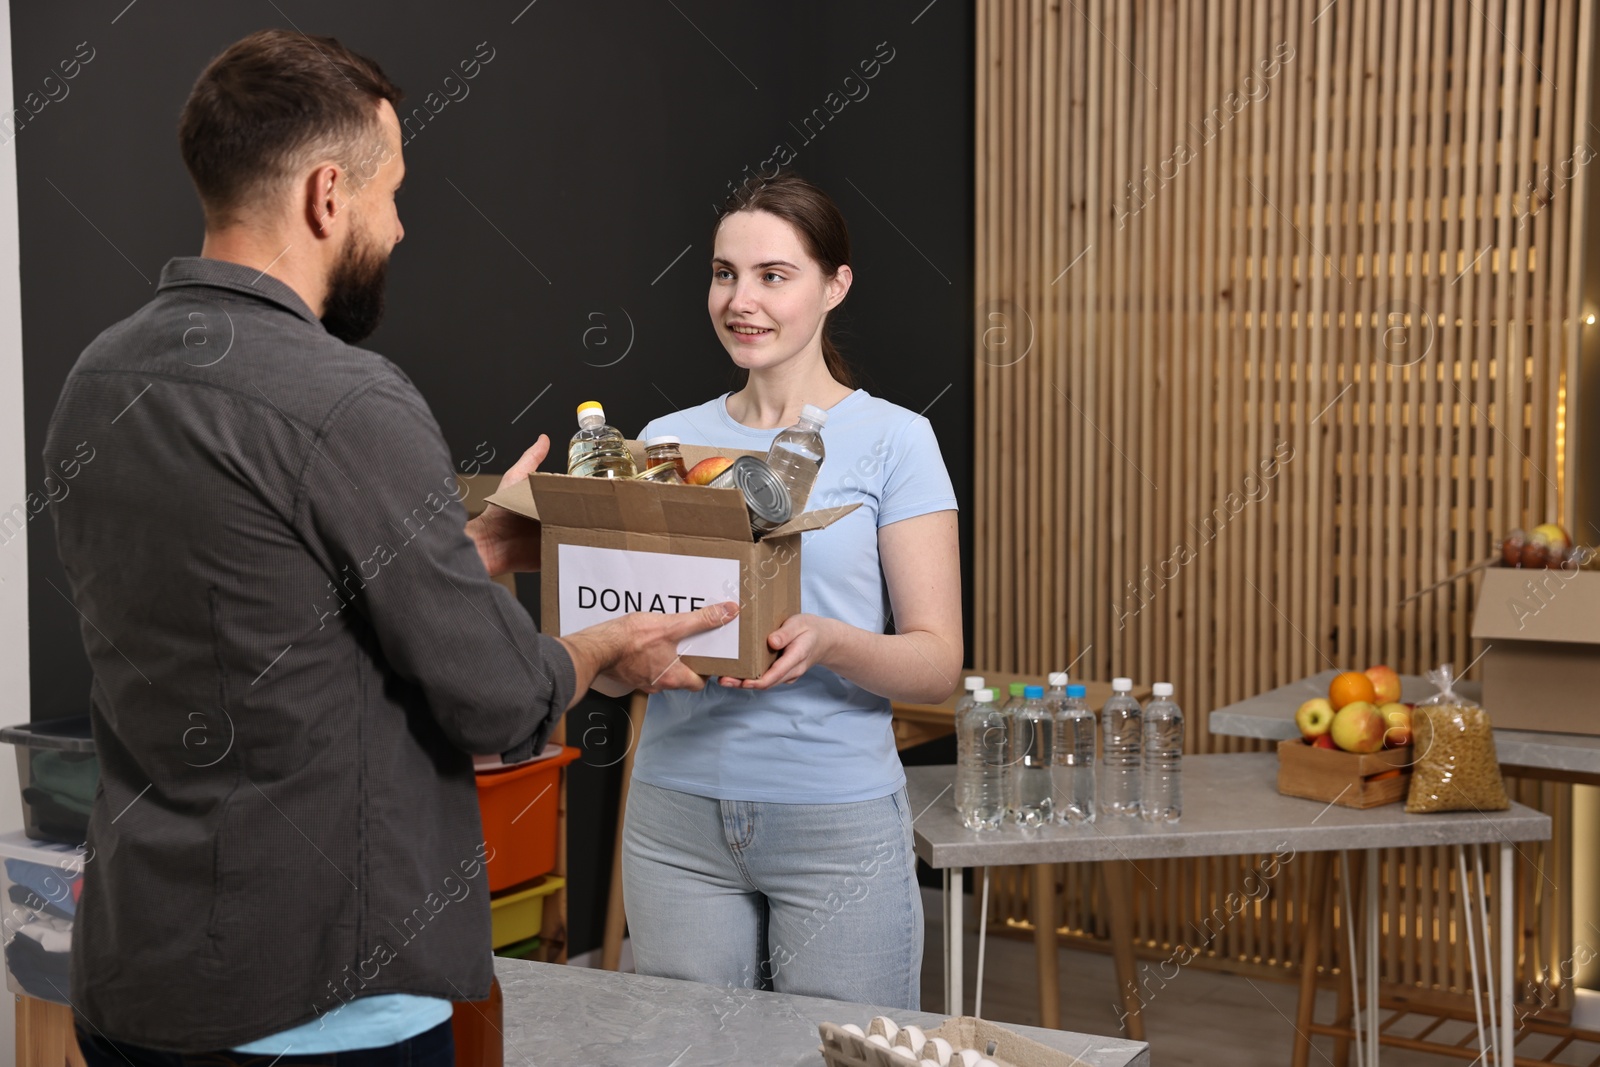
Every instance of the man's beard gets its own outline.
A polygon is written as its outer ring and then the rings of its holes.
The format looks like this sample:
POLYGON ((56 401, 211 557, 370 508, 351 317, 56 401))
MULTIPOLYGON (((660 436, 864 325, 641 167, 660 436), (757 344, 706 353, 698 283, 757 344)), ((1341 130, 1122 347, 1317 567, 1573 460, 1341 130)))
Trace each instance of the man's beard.
POLYGON ((372 334, 381 321, 385 307, 385 294, 388 260, 359 234, 353 234, 330 273, 321 322, 331 334, 349 344, 358 344, 372 334))

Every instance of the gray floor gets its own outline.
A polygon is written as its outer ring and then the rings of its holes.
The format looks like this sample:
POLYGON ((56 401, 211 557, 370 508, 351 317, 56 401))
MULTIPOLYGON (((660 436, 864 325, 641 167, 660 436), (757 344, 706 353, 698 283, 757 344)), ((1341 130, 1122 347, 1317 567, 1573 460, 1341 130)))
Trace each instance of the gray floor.
MULTIPOLYGON (((1161 988, 1153 978, 1149 987, 1157 990, 1146 1005, 1146 1034, 1154 1067, 1279 1067, 1290 1062, 1298 988, 1293 985, 1217 973, 1190 966, 1161 988)), ((1119 1029, 1113 965, 1110 954, 1064 949, 1060 951, 1061 1027, 1093 1035, 1126 1036, 1119 1029)), ((993 1021, 1038 1025, 1038 1005, 1033 942, 1006 937, 988 939, 983 1014, 993 1021)), ((924 911, 933 918, 926 930, 922 991, 924 1010, 943 1010, 942 937, 935 904, 924 911)), ((1469 1060, 1387 1047, 1380 1054, 1384 1067, 1444 1067, 1469 1060)), ((977 934, 970 933, 965 946, 967 1010, 972 1011, 977 951, 977 934)), ((1590 1064, 1600 1052, 1600 1047, 1577 1042, 1553 1062, 1576 1065, 1590 1064)), ((1332 1066, 1332 1038, 1315 1037, 1311 1064, 1332 1066)), ((1470 1024, 1447 1023, 1429 1037, 1454 1041, 1476 1029, 1470 1024)), ((1535 1035, 1518 1044, 1518 1056, 1538 1053, 1555 1042, 1535 1035)), ((1331 1021, 1334 1005, 1332 992, 1319 993, 1318 1021, 1331 1021)))
MULTIPOLYGON (((1146 1025, 1153 1067, 1280 1067, 1290 1062, 1297 988, 1293 985, 1222 974, 1191 966, 1183 969, 1151 998, 1146 1008, 1146 1025)), ((1124 1037, 1118 1026, 1113 962, 1108 954, 1066 949, 1060 950, 1061 1026, 1075 1032, 1124 1037)), ((987 945, 984 1015, 994 1021, 1038 1025, 1035 960, 1032 941, 994 936, 987 945)), ((943 1011, 942 928, 938 925, 939 893, 924 890, 924 912, 927 917, 921 1002, 924 1010, 943 1011)), ((1470 1063, 1465 1059, 1385 1047, 1380 1058, 1384 1067, 1446 1067, 1470 1063)), ((1552 1062, 1571 1067, 1586 1067, 1600 1058, 1600 1044, 1575 1042, 1552 1062)), ((967 1010, 972 1012, 978 940, 969 914, 965 949, 967 1010)), ((1518 1057, 1538 1057, 1556 1044, 1556 1039, 1531 1034, 1517 1044, 1518 1057)), ((1312 1067, 1333 1067, 1331 1038, 1313 1039, 1312 1067)), ((1476 1027, 1452 1021, 1429 1036, 1450 1041, 1468 1036, 1476 1027)), ((1326 1022, 1333 1017, 1333 993, 1319 993, 1317 1020, 1326 1022)), ((572 961, 577 966, 599 966, 598 949, 572 961)), ((1600 994, 1580 994, 1596 1001, 1591 1027, 1600 1030, 1600 994)), ((624 940, 622 969, 632 971, 631 942, 624 940)), ((1413 1019, 1406 1022, 1412 1034, 1424 1024, 1413 1019)))

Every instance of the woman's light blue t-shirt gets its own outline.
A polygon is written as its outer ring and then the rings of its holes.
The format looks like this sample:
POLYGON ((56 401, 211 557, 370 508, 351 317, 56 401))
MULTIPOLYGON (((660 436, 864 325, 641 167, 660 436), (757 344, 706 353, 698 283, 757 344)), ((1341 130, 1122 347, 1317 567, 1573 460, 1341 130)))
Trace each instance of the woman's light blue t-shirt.
MULTIPOLYGON (((670 691, 650 696, 635 764, 635 778, 657 787, 718 799, 794 803, 849 803, 889 796, 905 783, 891 727, 890 702, 821 667, 814 667, 795 683, 763 691, 727 689, 712 682, 702 692, 670 691)), ((892 632, 888 592, 880 562, 877 533, 881 527, 931 512, 955 510, 958 504, 930 422, 914 413, 858 389, 830 409, 822 434, 826 455, 805 510, 860 502, 861 506, 829 527, 801 534, 801 612, 837 619, 871 633, 892 632)), ((765 452, 780 430, 747 428, 728 415, 725 396, 650 422, 640 437, 674 434, 687 444, 765 452)))

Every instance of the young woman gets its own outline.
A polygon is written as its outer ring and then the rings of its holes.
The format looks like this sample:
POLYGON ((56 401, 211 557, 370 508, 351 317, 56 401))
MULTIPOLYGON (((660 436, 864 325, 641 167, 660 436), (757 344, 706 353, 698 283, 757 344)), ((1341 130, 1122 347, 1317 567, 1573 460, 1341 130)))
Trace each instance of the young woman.
POLYGON ((640 973, 918 1009, 923 925, 904 780, 891 728, 890 700, 941 702, 956 687, 963 655, 956 501, 929 421, 857 388, 827 332, 828 314, 844 300, 852 284, 848 231, 836 206, 819 188, 794 175, 781 175, 735 194, 716 226, 708 307, 714 331, 745 378, 742 389, 649 423, 641 437, 672 433, 687 443, 765 452, 778 432, 796 422, 805 403, 826 409, 825 458, 806 509, 858 502, 863 505, 826 529, 802 534, 802 609, 768 637, 779 657, 759 680, 722 679, 702 691, 652 694, 639 743, 624 832, 623 884, 635 958, 640 973))

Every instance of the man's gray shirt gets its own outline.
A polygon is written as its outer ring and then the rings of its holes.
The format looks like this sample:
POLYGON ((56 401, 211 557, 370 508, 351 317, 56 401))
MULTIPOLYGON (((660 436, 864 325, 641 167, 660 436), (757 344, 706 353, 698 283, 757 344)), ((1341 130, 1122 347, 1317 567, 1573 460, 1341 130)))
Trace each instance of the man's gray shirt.
POLYGON ((72 1001, 83 1019, 112 1039, 181 1052, 226 1048, 304 1023, 356 997, 395 991, 463 1000, 486 997, 492 972, 485 856, 470 754, 540 747, 575 691, 571 659, 486 572, 469 537, 450 454, 425 401, 389 360, 334 339, 292 289, 260 271, 221 261, 186 257, 167 264, 155 300, 95 339, 71 371, 49 426, 44 462, 58 480, 73 462, 71 492, 53 506, 57 539, 93 672, 90 706, 101 773, 72 945, 72 1001))

